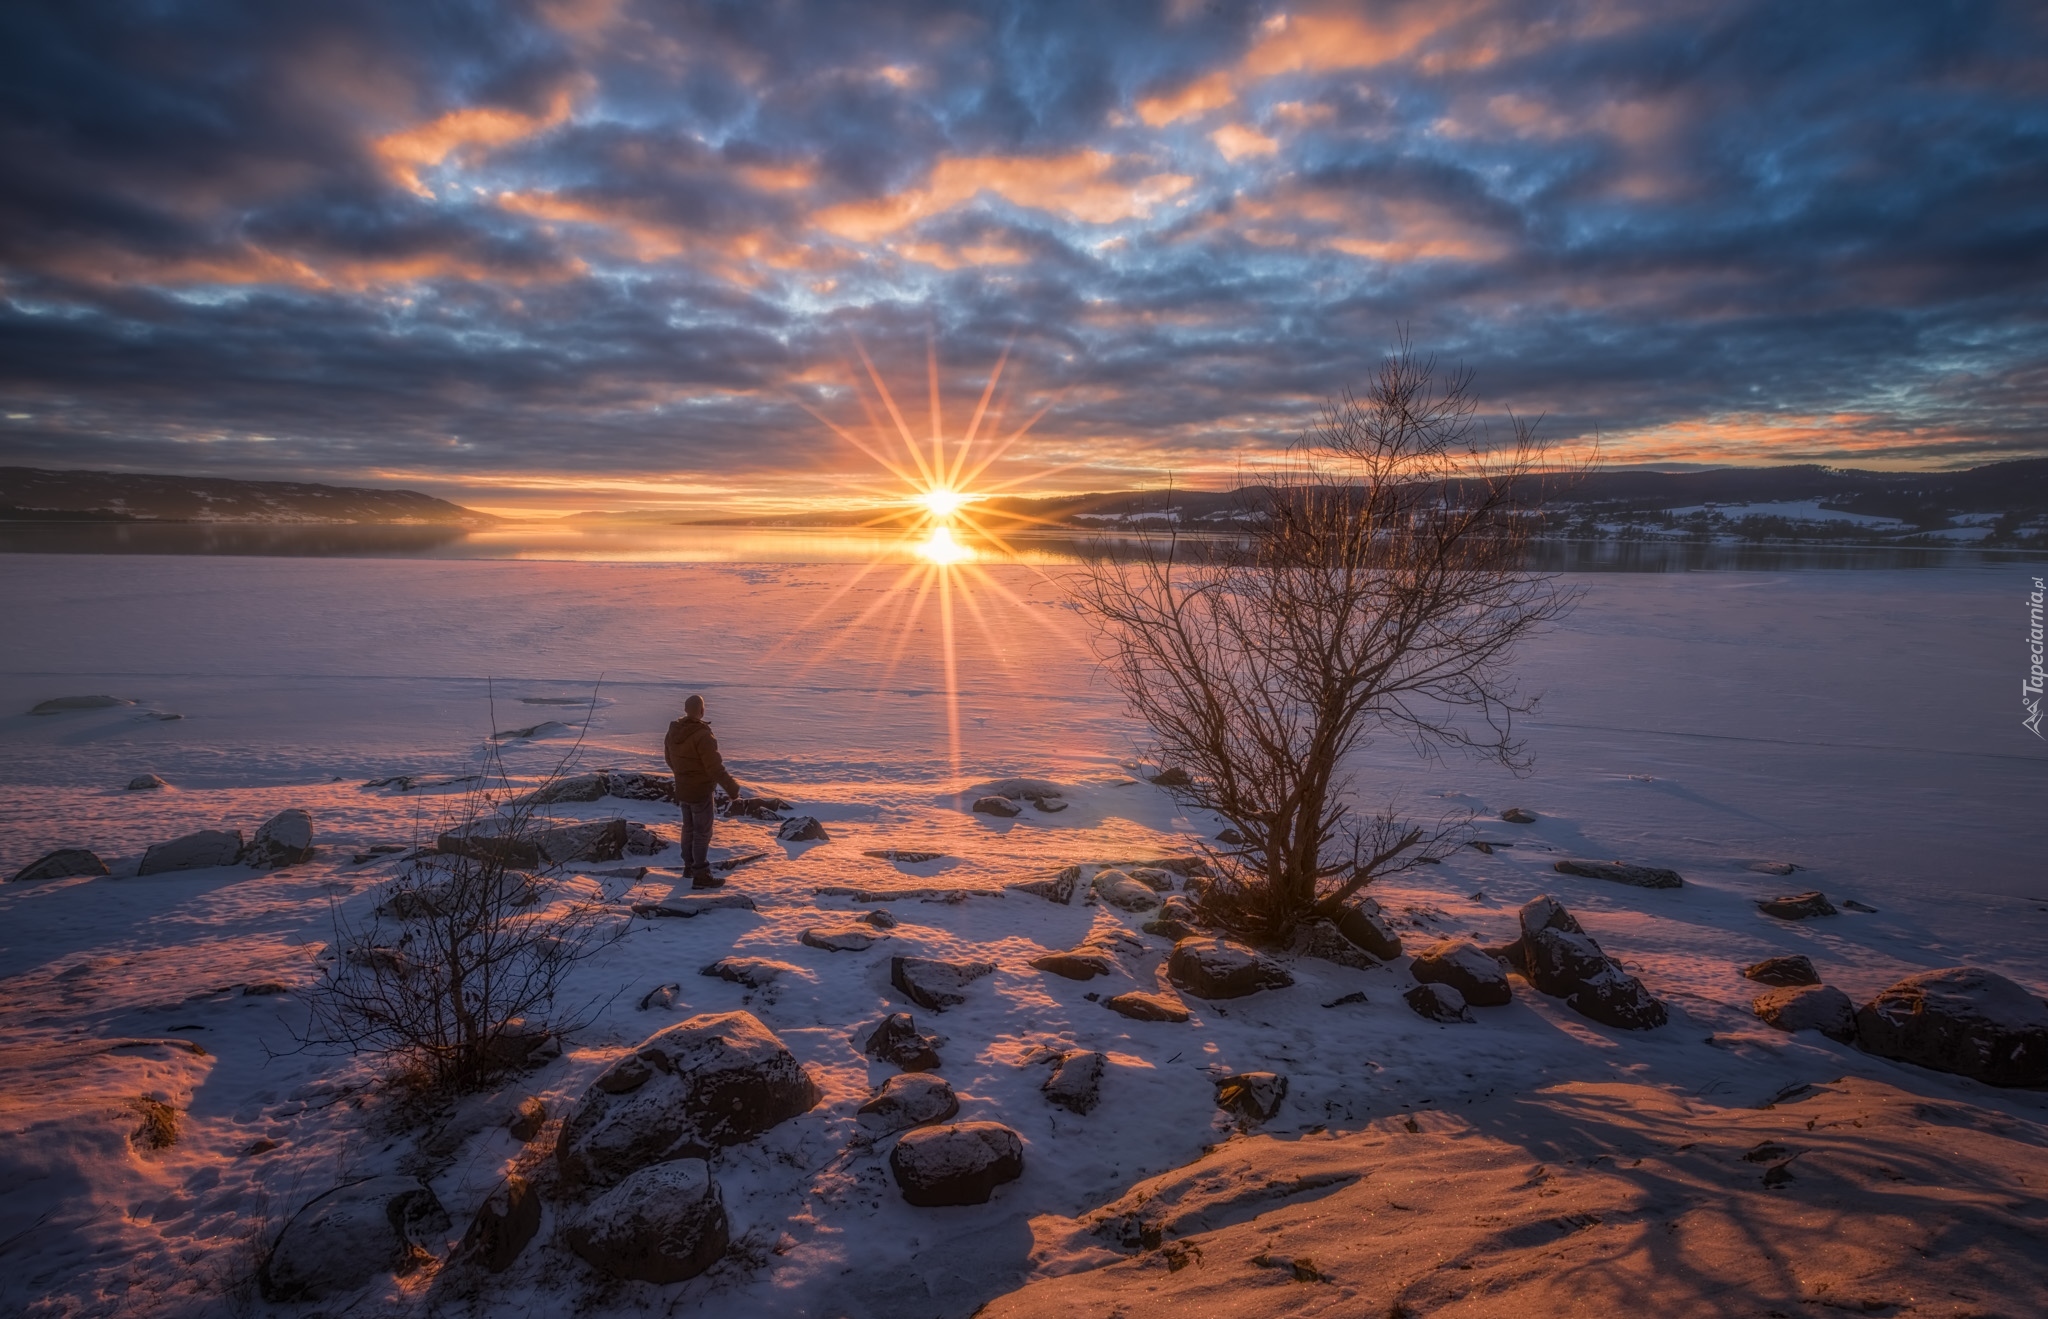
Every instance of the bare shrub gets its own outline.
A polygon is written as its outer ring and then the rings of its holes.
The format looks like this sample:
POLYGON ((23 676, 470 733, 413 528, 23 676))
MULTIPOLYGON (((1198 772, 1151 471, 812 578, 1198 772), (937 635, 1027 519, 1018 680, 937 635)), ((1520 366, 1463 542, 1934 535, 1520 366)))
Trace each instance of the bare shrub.
POLYGON ((1283 943, 1301 921, 1325 915, 1374 879, 1439 856, 1455 843, 1458 819, 1416 825, 1390 808, 1360 819, 1347 801, 1346 759, 1379 732, 1401 733, 1425 753, 1454 746, 1526 771, 1511 719, 1532 706, 1515 691, 1506 669, 1517 642, 1570 607, 1573 594, 1524 566, 1528 538, 1538 522, 1530 497, 1541 452, 1531 425, 1513 417, 1506 444, 1487 449, 1467 371, 1438 377, 1433 360, 1416 358, 1404 339, 1363 391, 1333 401, 1274 482, 1249 493, 1238 537, 1199 543, 1182 540, 1110 552, 1076 578, 1077 603, 1092 623, 1107 674, 1154 736, 1162 762, 1187 772, 1175 795, 1230 822, 1247 841, 1221 859, 1227 875, 1210 900, 1212 914, 1248 937, 1283 943))
POLYGON ((181 1118, 176 1108, 145 1093, 131 1102, 131 1107, 141 1116, 140 1126, 130 1135, 131 1142, 139 1148, 150 1151, 158 1151, 169 1148, 178 1141, 181 1131, 181 1118))

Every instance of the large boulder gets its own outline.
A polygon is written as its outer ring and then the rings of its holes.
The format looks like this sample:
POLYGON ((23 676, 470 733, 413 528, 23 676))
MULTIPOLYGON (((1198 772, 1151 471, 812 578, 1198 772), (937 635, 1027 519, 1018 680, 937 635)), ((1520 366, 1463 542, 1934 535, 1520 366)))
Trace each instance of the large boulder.
POLYGON ((1963 966, 1910 975, 1884 990, 1855 1014, 1859 1043, 1868 1052, 1934 1069, 1967 1076, 1995 1086, 2048 1087, 2048 1005, 2029 990, 2004 976, 1980 968, 1963 966))
POLYGON ((1766 900, 1759 900, 1756 905, 1763 914, 1786 920, 1803 920, 1808 918, 1838 915, 1837 910, 1820 891, 1808 891, 1797 894, 1779 896, 1766 900))
POLYGON ((890 1077, 876 1094, 857 1111, 857 1121, 874 1135, 884 1135, 898 1131, 947 1121, 959 1112, 958 1098, 944 1078, 928 1072, 905 1072, 890 1077))
POLYGON ((699 974, 742 985, 750 989, 763 989, 783 975, 800 973, 798 968, 788 963, 758 957, 729 956, 718 960, 702 968, 699 974))
POLYGON ((973 981, 993 973, 997 968, 990 962, 954 962, 910 956, 897 956, 891 960, 891 984, 918 1005, 934 1012, 966 1002, 965 987, 973 981))
POLYGON ((1677 872, 1668 869, 1618 862, 1605 862, 1571 859, 1563 859, 1554 863, 1553 869, 1558 873, 1598 879, 1638 887, 1656 889, 1675 889, 1683 886, 1683 880, 1677 872))
POLYGON ((914 1206, 931 1207, 986 1203, 996 1186, 1017 1179, 1023 1171, 1022 1138, 1013 1130, 998 1123, 981 1121, 916 1129, 903 1136, 890 1155, 890 1167, 906 1201, 914 1206))
POLYGON ((623 856, 630 837, 629 823, 621 817, 542 829, 535 834, 534 841, 544 859, 553 865, 566 865, 577 862, 597 862, 618 860, 623 856))
POLYGON ((975 799, 970 808, 973 813, 984 814, 999 818, 1014 818, 1021 814, 1021 809, 1010 798, 994 795, 988 795, 975 799))
POLYGON ((386 1175, 336 1187, 308 1203, 286 1223, 258 1274, 258 1285, 265 1299, 275 1302, 317 1301, 359 1289, 380 1275, 407 1270, 430 1254, 451 1226, 449 1218, 432 1191, 410 1176, 386 1175))
POLYGON ((1338 931, 1353 944, 1381 961, 1390 961, 1402 955, 1402 944, 1399 936, 1376 901, 1368 897, 1358 897, 1341 905, 1334 919, 1338 931))
POLYGON ((782 813, 793 809, 793 805, 787 800, 771 796, 755 796, 731 800, 725 805, 724 814, 729 818, 748 818, 764 821, 778 821, 783 818, 782 813))
POLYGON ((1004 886, 1010 890, 1020 892, 1043 898, 1058 905, 1070 905, 1078 886, 1081 869, 1073 864, 1065 867, 1049 878, 1013 882, 1004 886))
POLYGON ((498 864, 519 869, 532 869, 540 867, 545 859, 536 841, 528 837, 495 833, 488 830, 464 830, 441 833, 437 838, 434 849, 440 853, 462 856, 492 864, 498 864))
POLYGON ((1611 961, 1590 935, 1546 927, 1526 941, 1526 963, 1530 982, 1541 992, 1554 997, 1568 997, 1582 984, 1604 972, 1611 961))
POLYGON ((1852 1042, 1856 1034, 1855 1008, 1847 995, 1835 987, 1819 984, 1798 984, 1773 989, 1753 1000, 1753 1010, 1760 1020, 1782 1031, 1816 1030, 1837 1041, 1852 1042))
POLYGON ((1569 1006, 1590 1019, 1623 1029, 1649 1029, 1661 1026, 1669 1019, 1664 1005, 1585 933, 1574 917, 1556 899, 1544 894, 1526 903, 1519 914, 1522 936, 1513 946, 1524 974, 1541 993, 1564 998, 1569 1006))
POLYGON ((1745 967, 1742 974, 1747 978, 1760 983, 1777 986, 1818 985, 1820 978, 1810 959, 1801 953, 1771 957, 1745 967))
POLYGON ((509 1268, 537 1233, 541 1222, 541 1202, 538 1194, 526 1179, 511 1173, 478 1209, 462 1241, 461 1254, 490 1272, 499 1274, 509 1268))
POLYGON ((1470 1023, 1475 1020, 1468 1009, 1466 1001, 1456 987, 1447 983, 1425 982, 1410 987, 1403 995, 1404 1002, 1415 1012, 1426 1019, 1442 1023, 1470 1023))
POLYGON ((746 1141, 816 1105, 820 1090, 779 1039, 750 1013, 698 1015, 655 1034, 596 1078, 562 1129, 555 1152, 565 1186, 612 1186, 643 1167, 673 1159, 704 1156, 714 1149, 746 1141))
POLYGON ((1225 1075, 1215 1078, 1217 1106, 1248 1122, 1264 1122, 1275 1115, 1289 1090, 1287 1077, 1270 1072, 1256 1071, 1246 1073, 1225 1075))
POLYGON ((864 951, 871 947, 879 937, 872 926, 849 925, 807 928, 800 933, 799 940, 804 945, 826 951, 864 951))
POLYGON ((869 1057, 892 1064, 909 1073, 929 1072, 941 1064, 933 1039, 918 1032, 912 1016, 906 1013, 895 1013, 886 1017, 871 1030, 857 1046, 869 1057))
POLYGON ((535 806, 565 803, 585 803, 599 800, 608 794, 607 774, 600 772, 558 778, 529 793, 519 801, 522 806, 535 806))
POLYGON ((245 864, 261 869, 275 869, 299 864, 311 859, 314 851, 312 844, 313 828, 309 812, 295 808, 282 811, 265 821, 258 829, 240 858, 245 864))
POLYGON ((1587 1018, 1619 1029, 1640 1030, 1655 1029, 1668 1023, 1668 1012, 1664 1005, 1649 992, 1639 979, 1611 961, 1606 968, 1580 985, 1566 1000, 1568 1006, 1587 1018))
POLYGON ((1184 1005, 1168 996, 1137 991, 1132 991, 1117 995, 1105 1001, 1105 1006, 1121 1015, 1135 1020, 1183 1023, 1190 1020, 1190 1013, 1184 1005))
POLYGON ((1120 869, 1105 869, 1098 872, 1091 882, 1091 891, 1098 900, 1120 910, 1137 913, 1151 911, 1161 906, 1161 899, 1154 888, 1120 869))
POLYGON ((782 821, 777 832, 777 839, 784 842, 830 842, 830 835, 824 827, 814 816, 795 816, 782 821))
POLYGON ((1099 951, 1084 948, 1071 951, 1048 954, 1034 959, 1029 963, 1032 967, 1070 980, 1085 981, 1095 977, 1114 973, 1116 966, 1109 956, 1099 951))
POLYGON ((243 837, 239 831, 204 830, 151 846, 146 852, 137 873, 143 875, 209 868, 234 864, 243 851, 243 837))
POLYGON ((1499 961, 1468 940, 1442 940, 1414 955, 1409 969, 1416 982, 1442 984, 1457 989, 1464 1003, 1474 1006, 1502 1006, 1512 1002, 1512 992, 1505 969, 1499 961))
POLYGON ((1049 1102, 1081 1115, 1089 1113, 1099 1103, 1100 1087, 1106 1065, 1106 1057, 1101 1052, 1075 1051, 1064 1054, 1057 1060, 1041 1089, 1049 1102))
POLYGON ((1225 938, 1195 936, 1178 941, 1168 959, 1168 978, 1179 988, 1198 997, 1214 1000, 1236 998, 1293 984, 1293 977, 1282 967, 1245 946, 1225 938))
POLYGON ((57 878, 104 875, 109 873, 108 866, 91 850, 76 848, 64 848, 47 853, 14 874, 9 882, 17 882, 57 878))
POLYGON ((644 1167, 595 1200, 563 1234, 569 1248, 593 1267, 615 1278, 665 1284, 684 1281, 702 1273, 721 1258, 729 1245, 729 1228, 720 1190, 703 1159, 683 1158, 644 1167))

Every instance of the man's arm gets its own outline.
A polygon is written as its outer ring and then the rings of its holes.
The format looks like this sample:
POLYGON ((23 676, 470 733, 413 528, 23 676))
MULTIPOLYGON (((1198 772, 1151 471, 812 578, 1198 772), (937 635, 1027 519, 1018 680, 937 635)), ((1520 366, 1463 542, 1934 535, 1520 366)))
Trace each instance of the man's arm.
POLYGON ((702 738, 702 764, 714 779, 718 786, 723 788, 730 799, 737 800, 742 796, 740 786, 725 767, 715 737, 707 731, 702 738))

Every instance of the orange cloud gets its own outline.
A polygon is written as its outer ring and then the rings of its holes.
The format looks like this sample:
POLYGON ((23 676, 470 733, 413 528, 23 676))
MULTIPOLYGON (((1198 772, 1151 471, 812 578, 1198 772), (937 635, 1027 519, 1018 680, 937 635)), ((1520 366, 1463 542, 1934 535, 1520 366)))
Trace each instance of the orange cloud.
POLYGON ((433 168, 454 155, 473 149, 501 147, 537 134, 567 120, 572 100, 566 91, 560 91, 542 113, 532 115, 497 107, 467 107, 449 112, 433 120, 377 139, 373 147, 396 181, 421 197, 432 198, 434 193, 419 179, 422 171, 433 168))
POLYGON ((1233 103, 1236 98, 1230 79, 1224 72, 1217 71, 1189 83, 1174 92, 1161 94, 1140 99, 1135 108, 1141 120, 1149 126, 1160 127, 1186 117, 1195 116, 1233 103))
POLYGON ((1376 197, 1371 195, 1288 185, 1259 196, 1244 197, 1198 232, 1224 231, 1261 246, 1327 250, 1385 262, 1436 260, 1489 261, 1505 255, 1508 248, 1499 236, 1467 220, 1451 208, 1421 199, 1376 197))
POLYGON ((1305 14, 1279 14, 1263 23, 1260 36, 1242 60, 1245 72, 1258 79, 1296 72, 1323 72, 1340 69, 1372 67, 1411 54, 1419 45, 1460 17, 1469 6, 1456 4, 1410 5, 1407 11, 1369 17, 1355 13, 1305 14))
MULTIPOLYGON (((1915 427, 1879 414, 1841 412, 1798 414, 1736 413, 1690 418, 1607 436, 1601 446, 1605 462, 1683 462, 1751 465, 1854 460, 1891 453, 1972 448, 1974 438, 1942 427, 1915 427)), ((1938 456, 1880 462, 1886 469, 1939 466, 1938 456)))
POLYGON ((964 204, 985 190, 1022 207, 1058 211, 1085 223, 1106 224, 1144 216, 1155 206, 1185 191, 1194 182, 1190 176, 1156 173, 1127 183, 1118 177, 1119 158, 1102 151, 1086 150, 1058 157, 965 157, 940 160, 923 186, 876 199, 844 203, 816 213, 814 223, 821 229, 856 242, 872 241, 964 204))
POLYGON ((1277 140, 1245 125, 1232 123, 1215 130, 1210 136, 1212 141, 1227 160, 1234 162, 1245 156, 1275 154, 1280 146, 1277 140))

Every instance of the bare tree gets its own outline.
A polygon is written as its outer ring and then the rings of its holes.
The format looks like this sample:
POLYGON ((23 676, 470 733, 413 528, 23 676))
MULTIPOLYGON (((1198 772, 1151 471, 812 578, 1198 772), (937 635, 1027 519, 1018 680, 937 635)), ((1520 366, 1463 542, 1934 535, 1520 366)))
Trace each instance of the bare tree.
POLYGON ((546 881, 519 865, 536 863, 534 804, 574 761, 581 738, 535 793, 515 793, 494 743, 486 746, 483 772, 464 796, 458 817, 437 848, 416 853, 405 874, 385 885, 368 920, 352 921, 334 908, 333 964, 311 998, 311 1022, 300 1044, 397 1058, 427 1087, 447 1091, 471 1090, 523 1062, 542 1041, 580 1023, 580 1012, 563 1013, 559 998, 570 970, 614 941, 610 914, 598 903, 546 903, 546 881))
POLYGON ((1428 827, 1403 820, 1391 808, 1361 819, 1348 802, 1347 758, 1381 731, 1405 734, 1421 751, 1461 747, 1520 771, 1528 764, 1511 719, 1531 706, 1511 684, 1507 666, 1517 643, 1570 606, 1573 594, 1525 566, 1526 540, 1537 522, 1527 501, 1541 452, 1531 425, 1511 416, 1505 444, 1489 450, 1466 370, 1438 377, 1433 360, 1416 358, 1404 337, 1364 390, 1329 404, 1277 480, 1253 494, 1238 537, 1196 546, 1182 540, 1107 557, 1079 575, 1077 600, 1093 624, 1107 674, 1153 733, 1161 759, 1192 779, 1176 791, 1187 804, 1219 814, 1245 836, 1211 905, 1214 914, 1249 937, 1280 943, 1304 920, 1329 915, 1366 884, 1447 851, 1457 829, 1448 819, 1428 827))

